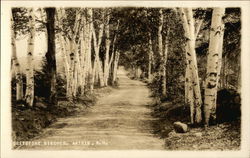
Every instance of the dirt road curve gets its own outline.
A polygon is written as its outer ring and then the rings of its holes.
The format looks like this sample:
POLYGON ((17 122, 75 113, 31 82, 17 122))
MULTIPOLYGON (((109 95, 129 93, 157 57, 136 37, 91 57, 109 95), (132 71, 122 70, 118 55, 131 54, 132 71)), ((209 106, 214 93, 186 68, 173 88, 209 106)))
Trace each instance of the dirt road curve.
POLYGON ((158 138, 152 134, 152 128, 150 124, 154 121, 150 114, 150 109, 146 106, 152 101, 149 97, 149 91, 144 83, 130 79, 126 76, 125 71, 121 69, 118 74, 120 86, 108 95, 99 99, 96 105, 89 109, 89 111, 79 115, 71 117, 59 119, 56 123, 47 128, 43 136, 33 141, 39 145, 21 147, 21 149, 38 149, 65 150, 69 149, 88 150, 104 150, 111 149, 115 150, 126 149, 146 149, 159 150, 164 148, 164 141, 158 138))

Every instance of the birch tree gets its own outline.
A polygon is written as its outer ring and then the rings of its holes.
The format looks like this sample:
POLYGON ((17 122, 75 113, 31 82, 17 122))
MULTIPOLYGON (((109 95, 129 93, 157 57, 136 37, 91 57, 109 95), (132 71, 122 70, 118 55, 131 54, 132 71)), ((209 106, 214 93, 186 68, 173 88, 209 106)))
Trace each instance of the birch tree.
POLYGON ((13 16, 12 14, 11 19, 11 27, 12 25, 11 33, 11 37, 12 53, 12 58, 13 66, 15 74, 16 82, 16 100, 22 100, 23 98, 23 81, 21 73, 20 65, 19 61, 17 57, 16 48, 16 37, 14 25, 13 16))
POLYGON ((202 119, 201 114, 201 109, 202 101, 201 97, 199 80, 197 62, 195 48, 195 42, 196 38, 195 35, 196 35, 195 31, 193 13, 192 8, 180 8, 179 10, 183 24, 183 27, 185 32, 185 36, 187 39, 185 48, 186 54, 187 65, 186 76, 186 82, 187 82, 185 87, 187 88, 186 93, 185 95, 188 97, 187 102, 190 103, 190 108, 191 122, 195 121, 195 123, 201 123, 202 119), (193 92, 193 97, 192 95, 193 92))
POLYGON ((91 48, 92 38, 92 20, 93 22, 92 17, 93 19, 92 14, 92 10, 91 8, 87 8, 86 19, 86 49, 86 65, 87 77, 88 79, 90 92, 93 92, 94 83, 92 83, 92 75, 93 77, 92 69, 93 71, 91 58, 92 54, 91 48))
POLYGON ((207 70, 205 84, 205 98, 204 103, 205 123, 206 127, 209 123, 210 116, 211 117, 216 118, 215 111, 216 113, 216 99, 218 82, 220 74, 221 65, 222 53, 223 40, 224 30, 224 24, 222 18, 223 17, 225 12, 225 8, 214 8, 213 11, 212 20, 211 24, 210 35, 209 50, 207 58, 207 70))
POLYGON ((34 14, 33 9, 29 9, 29 33, 27 53, 27 60, 26 77, 26 91, 25 98, 26 102, 29 106, 33 106, 34 96, 34 74, 33 59, 34 47, 35 29, 35 18, 34 14))
MULTIPOLYGON (((93 76, 97 70, 97 72, 98 74, 100 87, 103 87, 104 86, 104 82, 103 69, 101 61, 99 55, 100 48, 102 40, 104 29, 104 25, 101 21, 101 23, 99 27, 100 28, 98 32, 98 38, 96 35, 94 25, 95 24, 91 23, 92 31, 93 40, 94 46, 95 57, 94 62, 94 67, 95 69, 93 71, 93 76)), ((104 17, 104 13, 102 10, 101 15, 101 16, 102 21, 104 17)), ((96 76, 91 77, 93 78, 96 76)))
POLYGON ((153 51, 152 44, 151 33, 149 33, 149 43, 148 47, 149 45, 148 59, 149 60, 148 67, 148 79, 150 83, 152 80, 152 66, 153 62, 152 64, 153 56, 153 51))
POLYGON ((108 9, 106 13, 106 17, 105 30, 105 36, 106 34, 105 43, 105 50, 106 48, 105 52, 104 67, 104 86, 107 86, 108 85, 109 69, 109 64, 110 60, 109 62, 110 58, 109 60, 110 56, 109 58, 110 45, 111 41, 110 43, 110 30, 109 25, 110 17, 109 13, 110 15, 110 10, 108 9))
MULTIPOLYGON (((162 70, 163 72, 162 79, 163 77, 162 81, 163 79, 162 83, 163 81, 162 86, 163 89, 162 92, 165 97, 167 93, 167 78, 166 71, 167 67, 166 69, 167 63, 168 47, 169 46, 168 37, 167 38, 166 36, 165 42, 165 46, 164 46, 165 48, 163 58, 163 70, 162 70)), ((168 36, 169 32, 169 28, 168 27, 167 36, 168 36)))
POLYGON ((120 54, 117 50, 115 53, 114 64, 113 69, 112 84, 112 85, 116 85, 115 84, 117 80, 117 75, 118 65, 120 54))
POLYGON ((162 9, 160 9, 159 12, 159 18, 158 35, 158 48, 160 59, 160 66, 159 71, 160 75, 162 78, 162 95, 165 96, 166 96, 166 76, 165 67, 164 63, 165 63, 163 51, 163 41, 162 36, 163 22, 164 18, 162 9))
POLYGON ((65 14, 63 14, 61 9, 57 9, 56 18, 57 16, 58 27, 60 31, 58 35, 60 47, 60 50, 63 61, 65 74, 66 80, 66 93, 68 93, 69 83, 69 58, 68 54, 69 50, 68 45, 65 40, 63 36, 64 36, 63 31, 63 21, 62 23, 63 19, 63 15, 65 14))
POLYGON ((117 35, 118 34, 119 24, 120 23, 118 19, 117 23, 114 36, 112 44, 112 49, 111 54, 112 52, 109 63, 108 68, 109 69, 111 73, 110 72, 111 76, 110 74, 111 78, 111 82, 113 86, 116 79, 116 76, 113 76, 115 72, 113 71, 117 71, 114 69, 117 69, 118 66, 116 66, 115 68, 116 63, 118 65, 118 61, 116 61, 120 59, 119 58, 117 59, 114 57, 118 55, 117 53, 116 55, 116 47, 115 49, 116 45, 117 35), (113 69, 112 67, 113 64, 113 69))

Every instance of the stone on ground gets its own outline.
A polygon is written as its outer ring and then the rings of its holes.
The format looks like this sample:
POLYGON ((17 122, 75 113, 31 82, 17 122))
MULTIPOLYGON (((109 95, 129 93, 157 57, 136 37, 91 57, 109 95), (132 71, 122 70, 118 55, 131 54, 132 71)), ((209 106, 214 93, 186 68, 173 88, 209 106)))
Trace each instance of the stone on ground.
POLYGON ((186 133, 188 130, 188 126, 185 124, 178 121, 179 122, 174 122, 174 125, 173 123, 175 131, 178 133, 186 133))

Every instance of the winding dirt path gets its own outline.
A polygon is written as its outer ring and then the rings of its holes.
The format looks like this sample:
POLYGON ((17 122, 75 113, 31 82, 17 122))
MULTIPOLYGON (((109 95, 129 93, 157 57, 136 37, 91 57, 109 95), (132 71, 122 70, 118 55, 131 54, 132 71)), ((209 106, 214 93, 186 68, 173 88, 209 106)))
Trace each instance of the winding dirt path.
POLYGON ((164 149, 164 141, 152 134, 153 130, 151 125, 154 120, 150 114, 150 110, 147 106, 152 101, 149 97, 149 91, 145 84, 139 81, 132 80, 127 77, 125 71, 122 69, 118 71, 119 83, 119 88, 114 90, 106 96, 99 99, 96 105, 89 109, 88 112, 78 114, 77 116, 59 119, 56 123, 47 128, 42 136, 34 141, 38 145, 28 146, 23 146, 22 149, 39 149, 64 150, 68 149, 89 150, 104 150, 111 149, 115 150, 132 149, 144 149, 159 150, 164 149))

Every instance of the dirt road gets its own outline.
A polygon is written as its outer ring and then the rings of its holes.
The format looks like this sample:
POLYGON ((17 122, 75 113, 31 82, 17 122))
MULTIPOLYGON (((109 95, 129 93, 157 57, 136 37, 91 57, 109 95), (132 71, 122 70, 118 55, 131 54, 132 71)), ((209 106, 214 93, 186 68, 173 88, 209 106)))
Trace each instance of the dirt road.
POLYGON ((149 91, 144 83, 130 79, 126 76, 125 72, 122 68, 118 73, 119 81, 119 87, 106 96, 99 99, 96 105, 89 109, 88 112, 78 114, 77 116, 59 119, 56 123, 47 128, 44 133, 40 138, 36 139, 32 143, 37 145, 22 146, 22 149, 39 149, 64 150, 68 149, 89 150, 104 150, 111 149, 115 150, 132 149, 146 149, 159 150, 164 148, 164 141, 158 138, 152 134, 152 129, 151 125, 154 120, 150 115, 150 110, 147 106, 152 101, 149 97, 149 91))

